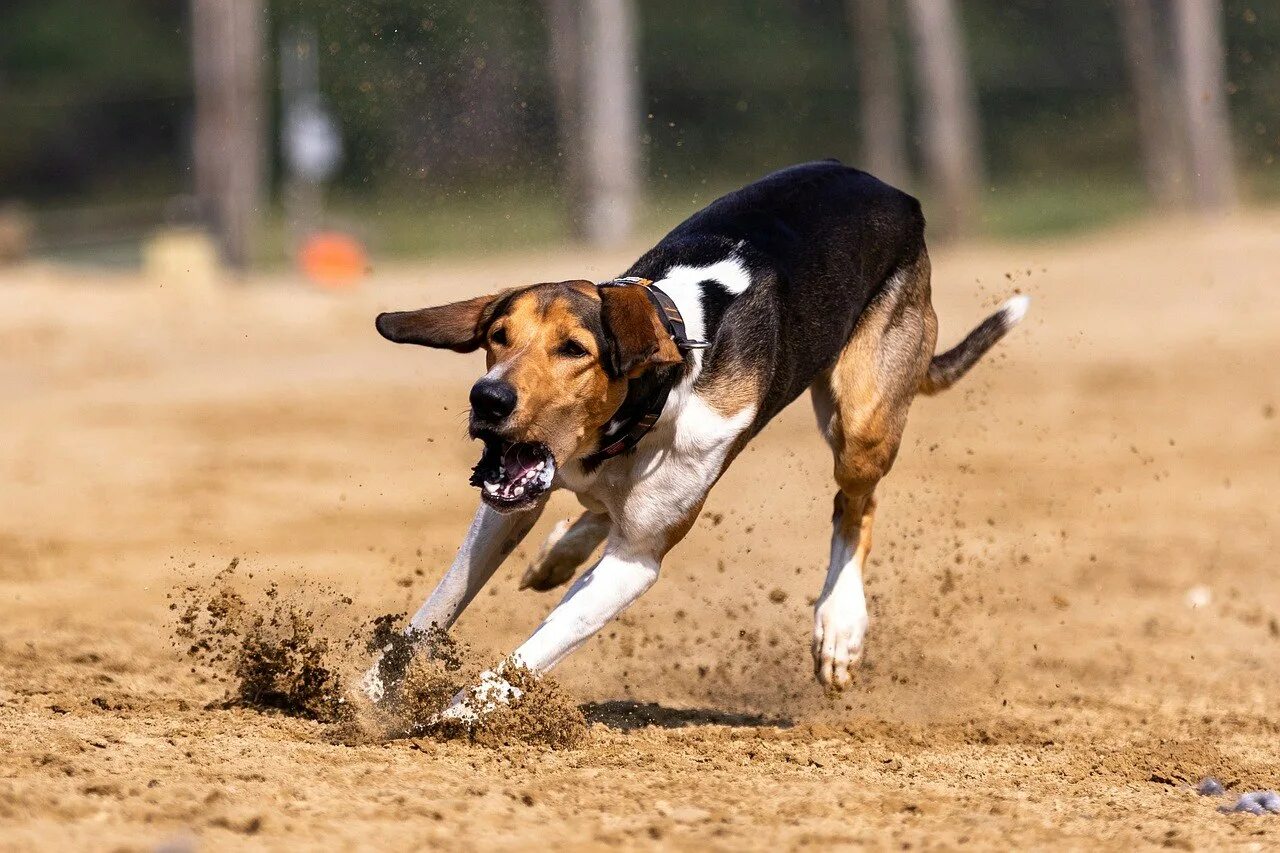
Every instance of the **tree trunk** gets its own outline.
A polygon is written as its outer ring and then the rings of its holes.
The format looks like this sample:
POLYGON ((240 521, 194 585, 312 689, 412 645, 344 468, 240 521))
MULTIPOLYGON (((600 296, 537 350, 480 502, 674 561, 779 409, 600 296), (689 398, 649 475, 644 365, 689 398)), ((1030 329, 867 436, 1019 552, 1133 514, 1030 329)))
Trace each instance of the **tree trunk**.
POLYGON ((930 180, 940 199, 946 219, 945 236, 956 237, 972 231, 977 220, 979 195, 983 180, 979 155, 980 144, 975 99, 968 73, 953 0, 909 0, 907 7, 915 48, 914 52, 921 91, 921 125, 924 137, 924 152, 930 180))
POLYGON ((543 0, 549 43, 549 70, 554 99, 562 195, 567 209, 571 234, 576 239, 585 239, 585 218, 580 81, 582 57, 581 34, 581 13, 579 0, 543 0))
POLYGON ((863 167, 888 183, 898 186, 904 186, 910 178, 906 152, 902 93, 888 0, 845 0, 855 46, 858 74, 859 102, 861 125, 863 167))
POLYGON ((581 11, 583 58, 579 78, 581 83, 584 200, 583 211, 583 234, 591 245, 617 245, 632 236, 639 190, 640 149, 639 80, 636 22, 632 0, 585 0, 581 11))
POLYGON ((1193 200, 1197 209, 1207 213, 1232 209, 1238 201, 1224 75, 1224 51, 1221 25, 1222 9, 1220 0, 1175 0, 1174 7, 1184 106, 1186 110, 1191 163, 1193 200))
POLYGON ((259 0, 191 0, 191 26, 195 97, 193 153, 196 191, 218 239, 226 263, 241 270, 248 265, 262 203, 266 153, 264 107, 265 8, 259 0))
POLYGON ((1121 0, 1117 7, 1137 119, 1145 180, 1152 198, 1162 207, 1174 206, 1183 200, 1187 167, 1181 106, 1172 95, 1168 83, 1172 75, 1161 57, 1152 0, 1121 0))

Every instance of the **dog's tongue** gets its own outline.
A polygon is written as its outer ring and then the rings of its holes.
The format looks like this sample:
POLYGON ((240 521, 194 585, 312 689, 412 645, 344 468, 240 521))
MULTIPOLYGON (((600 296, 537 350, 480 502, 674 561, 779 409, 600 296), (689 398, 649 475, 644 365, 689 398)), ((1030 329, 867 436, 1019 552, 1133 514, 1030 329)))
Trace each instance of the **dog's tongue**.
POLYGON ((544 458, 533 445, 526 443, 510 445, 503 454, 502 466, 508 479, 513 480, 521 476, 536 466, 544 458))

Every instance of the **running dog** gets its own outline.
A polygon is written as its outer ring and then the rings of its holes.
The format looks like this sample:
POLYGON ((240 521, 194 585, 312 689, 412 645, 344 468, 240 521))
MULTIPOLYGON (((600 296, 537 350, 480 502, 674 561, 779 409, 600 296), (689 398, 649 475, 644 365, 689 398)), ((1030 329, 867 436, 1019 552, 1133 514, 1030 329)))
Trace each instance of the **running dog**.
MULTIPOLYGON (((567 582, 603 541, 602 555, 511 658, 535 672, 548 671, 655 584, 664 555, 690 531, 711 488, 753 435, 808 388, 820 429, 834 456, 835 495, 830 560, 815 610, 811 649, 818 682, 843 690, 861 658, 868 619, 862 576, 871 545, 876 487, 895 461, 911 401, 949 388, 1025 314, 1029 300, 1018 295, 981 323, 957 347, 938 355, 924 220, 918 200, 863 172, 829 160, 785 168, 717 200, 682 223, 617 279, 602 283, 580 280, 525 286, 438 307, 378 315, 376 329, 390 341, 465 352, 484 349, 488 370, 470 389, 470 435, 485 446, 472 478, 482 501, 453 564, 411 621, 411 629, 449 628, 538 519, 552 490, 571 490, 586 509, 574 523, 557 525, 520 586, 545 591, 567 582)), ((473 694, 460 693, 450 711, 467 715, 477 698, 510 696, 500 673, 489 672, 473 694)), ((369 694, 380 698, 384 688, 376 665, 365 681, 369 694)))

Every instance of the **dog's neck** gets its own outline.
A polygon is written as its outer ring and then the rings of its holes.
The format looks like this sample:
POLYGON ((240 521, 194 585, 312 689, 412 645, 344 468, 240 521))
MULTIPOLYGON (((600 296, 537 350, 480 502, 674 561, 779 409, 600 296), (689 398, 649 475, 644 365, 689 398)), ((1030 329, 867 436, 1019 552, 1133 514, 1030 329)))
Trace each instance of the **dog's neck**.
POLYGON ((624 402, 602 429, 596 451, 582 460, 583 472, 592 473, 606 460, 631 451, 656 423, 674 390, 683 382, 692 384, 702 371, 706 348, 714 340, 726 306, 750 286, 751 274, 741 255, 742 243, 727 250, 725 256, 707 265, 665 264, 664 275, 652 281, 636 275, 647 266, 642 259, 630 273, 633 278, 620 279, 616 282, 642 282, 650 286, 650 294, 660 315, 667 314, 664 323, 678 340, 683 358, 682 364, 653 369, 630 381, 624 402), (674 307, 676 323, 673 329, 669 309, 674 307))
POLYGON ((699 339, 692 339, 688 333, 681 305, 646 279, 632 278, 616 280, 600 286, 628 286, 644 288, 662 325, 671 336, 682 356, 681 363, 656 366, 629 380, 626 396, 618 409, 601 429, 596 450, 582 460, 583 469, 589 474, 609 459, 631 451, 657 422, 662 414, 672 390, 698 368, 700 361, 694 354, 708 345, 699 339))

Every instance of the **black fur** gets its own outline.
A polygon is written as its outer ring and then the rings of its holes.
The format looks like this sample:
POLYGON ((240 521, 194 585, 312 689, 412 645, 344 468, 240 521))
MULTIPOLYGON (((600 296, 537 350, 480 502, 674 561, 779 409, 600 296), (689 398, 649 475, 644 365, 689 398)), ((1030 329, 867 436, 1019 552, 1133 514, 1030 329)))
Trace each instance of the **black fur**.
POLYGON ((625 273, 659 282, 676 265, 708 266, 736 252, 752 272, 752 287, 735 299, 718 284, 705 289, 703 297, 710 348, 706 353, 701 381, 724 369, 746 369, 761 377, 765 391, 751 432, 756 431, 807 388, 814 378, 835 361, 866 306, 896 269, 915 260, 924 250, 924 220, 918 200, 861 171, 829 159, 785 168, 721 198, 679 225, 625 273))

